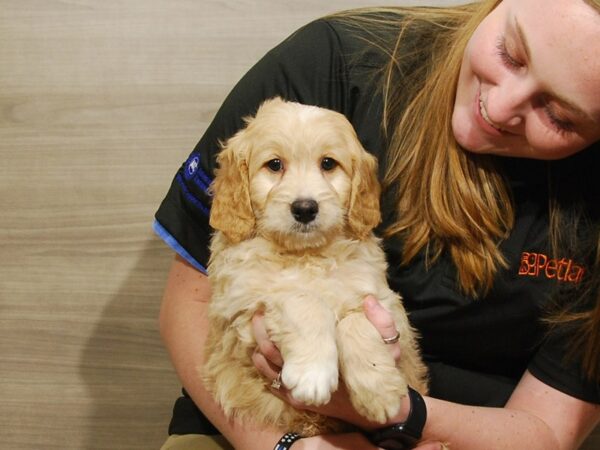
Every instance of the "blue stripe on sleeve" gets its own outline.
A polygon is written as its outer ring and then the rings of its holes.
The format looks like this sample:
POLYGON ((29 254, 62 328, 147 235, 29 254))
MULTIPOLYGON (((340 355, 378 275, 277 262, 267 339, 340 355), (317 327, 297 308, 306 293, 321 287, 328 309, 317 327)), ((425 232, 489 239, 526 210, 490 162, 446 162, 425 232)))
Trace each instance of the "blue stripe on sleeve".
POLYGON ((200 156, 196 153, 192 153, 184 165, 183 176, 186 181, 191 181, 208 195, 210 196, 209 188, 212 182, 211 177, 202 169, 200 161, 200 156))
POLYGON ((185 182, 184 178, 181 174, 177 174, 176 179, 182 189, 184 196, 207 216, 209 216, 210 212, 209 208, 202 203, 199 199, 190 192, 185 182))
POLYGON ((157 220, 153 221, 153 229, 156 234, 170 247, 189 263, 198 270, 207 275, 207 269, 195 259, 157 220))
POLYGON ((211 178, 199 167, 194 178, 199 186, 203 187, 209 196, 210 195, 209 190, 209 188, 212 182, 211 178))

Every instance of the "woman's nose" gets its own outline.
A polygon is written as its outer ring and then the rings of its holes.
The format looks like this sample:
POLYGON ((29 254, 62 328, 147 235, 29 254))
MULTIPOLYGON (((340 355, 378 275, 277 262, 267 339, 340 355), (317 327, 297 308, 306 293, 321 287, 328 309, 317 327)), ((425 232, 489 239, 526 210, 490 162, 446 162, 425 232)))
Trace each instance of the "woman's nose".
POLYGON ((528 111, 531 107, 535 93, 535 86, 524 77, 514 76, 508 76, 489 89, 487 97, 484 101, 484 105, 489 118, 492 122, 502 128, 515 133, 521 132, 524 127, 525 118, 528 111))

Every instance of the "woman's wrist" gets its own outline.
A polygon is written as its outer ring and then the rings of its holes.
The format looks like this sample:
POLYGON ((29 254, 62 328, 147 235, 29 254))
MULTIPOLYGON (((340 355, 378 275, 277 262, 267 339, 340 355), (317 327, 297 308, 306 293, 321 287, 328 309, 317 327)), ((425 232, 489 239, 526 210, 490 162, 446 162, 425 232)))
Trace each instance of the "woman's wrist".
POLYGON ((358 432, 351 433, 321 435, 311 437, 303 438, 297 441, 294 444, 291 450, 339 450, 344 449, 353 450, 357 449, 366 450, 376 449, 377 447, 370 443, 364 435, 358 432))
POLYGON ((379 448, 394 450, 414 448, 421 439, 427 418, 427 410, 425 402, 421 394, 409 387, 408 397, 410 400, 410 408, 407 416, 405 420, 378 429, 367 433, 369 440, 379 448))
POLYGON ((294 432, 288 432, 283 435, 275 445, 274 450, 287 450, 291 449, 292 445, 303 437, 299 434, 294 432))
POLYGON ((360 429, 366 432, 372 431, 399 423, 404 423, 408 419, 411 409, 411 402, 410 395, 407 394, 402 400, 400 408, 398 412, 383 423, 369 421, 362 416, 353 421, 348 421, 360 429))

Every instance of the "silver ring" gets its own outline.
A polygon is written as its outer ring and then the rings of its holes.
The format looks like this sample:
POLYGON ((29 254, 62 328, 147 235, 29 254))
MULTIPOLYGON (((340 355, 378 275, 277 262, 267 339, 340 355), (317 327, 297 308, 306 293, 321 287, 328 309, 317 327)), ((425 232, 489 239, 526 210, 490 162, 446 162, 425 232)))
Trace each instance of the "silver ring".
POLYGON ((281 371, 280 371, 275 379, 272 380, 271 384, 271 388, 273 388, 279 390, 281 386, 281 371))
POLYGON ((383 338, 384 343, 387 344, 394 344, 398 342, 400 337, 400 333, 397 331, 396 335, 392 337, 388 338, 383 338))

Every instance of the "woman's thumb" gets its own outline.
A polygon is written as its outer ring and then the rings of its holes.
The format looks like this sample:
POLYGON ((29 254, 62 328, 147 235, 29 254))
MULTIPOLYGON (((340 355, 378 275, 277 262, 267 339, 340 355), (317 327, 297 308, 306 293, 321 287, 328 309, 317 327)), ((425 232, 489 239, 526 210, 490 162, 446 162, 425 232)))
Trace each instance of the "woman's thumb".
POLYGON ((366 317, 375 327, 384 339, 390 339, 395 337, 398 333, 394 320, 390 312, 386 309, 371 295, 364 298, 364 308, 366 317))

